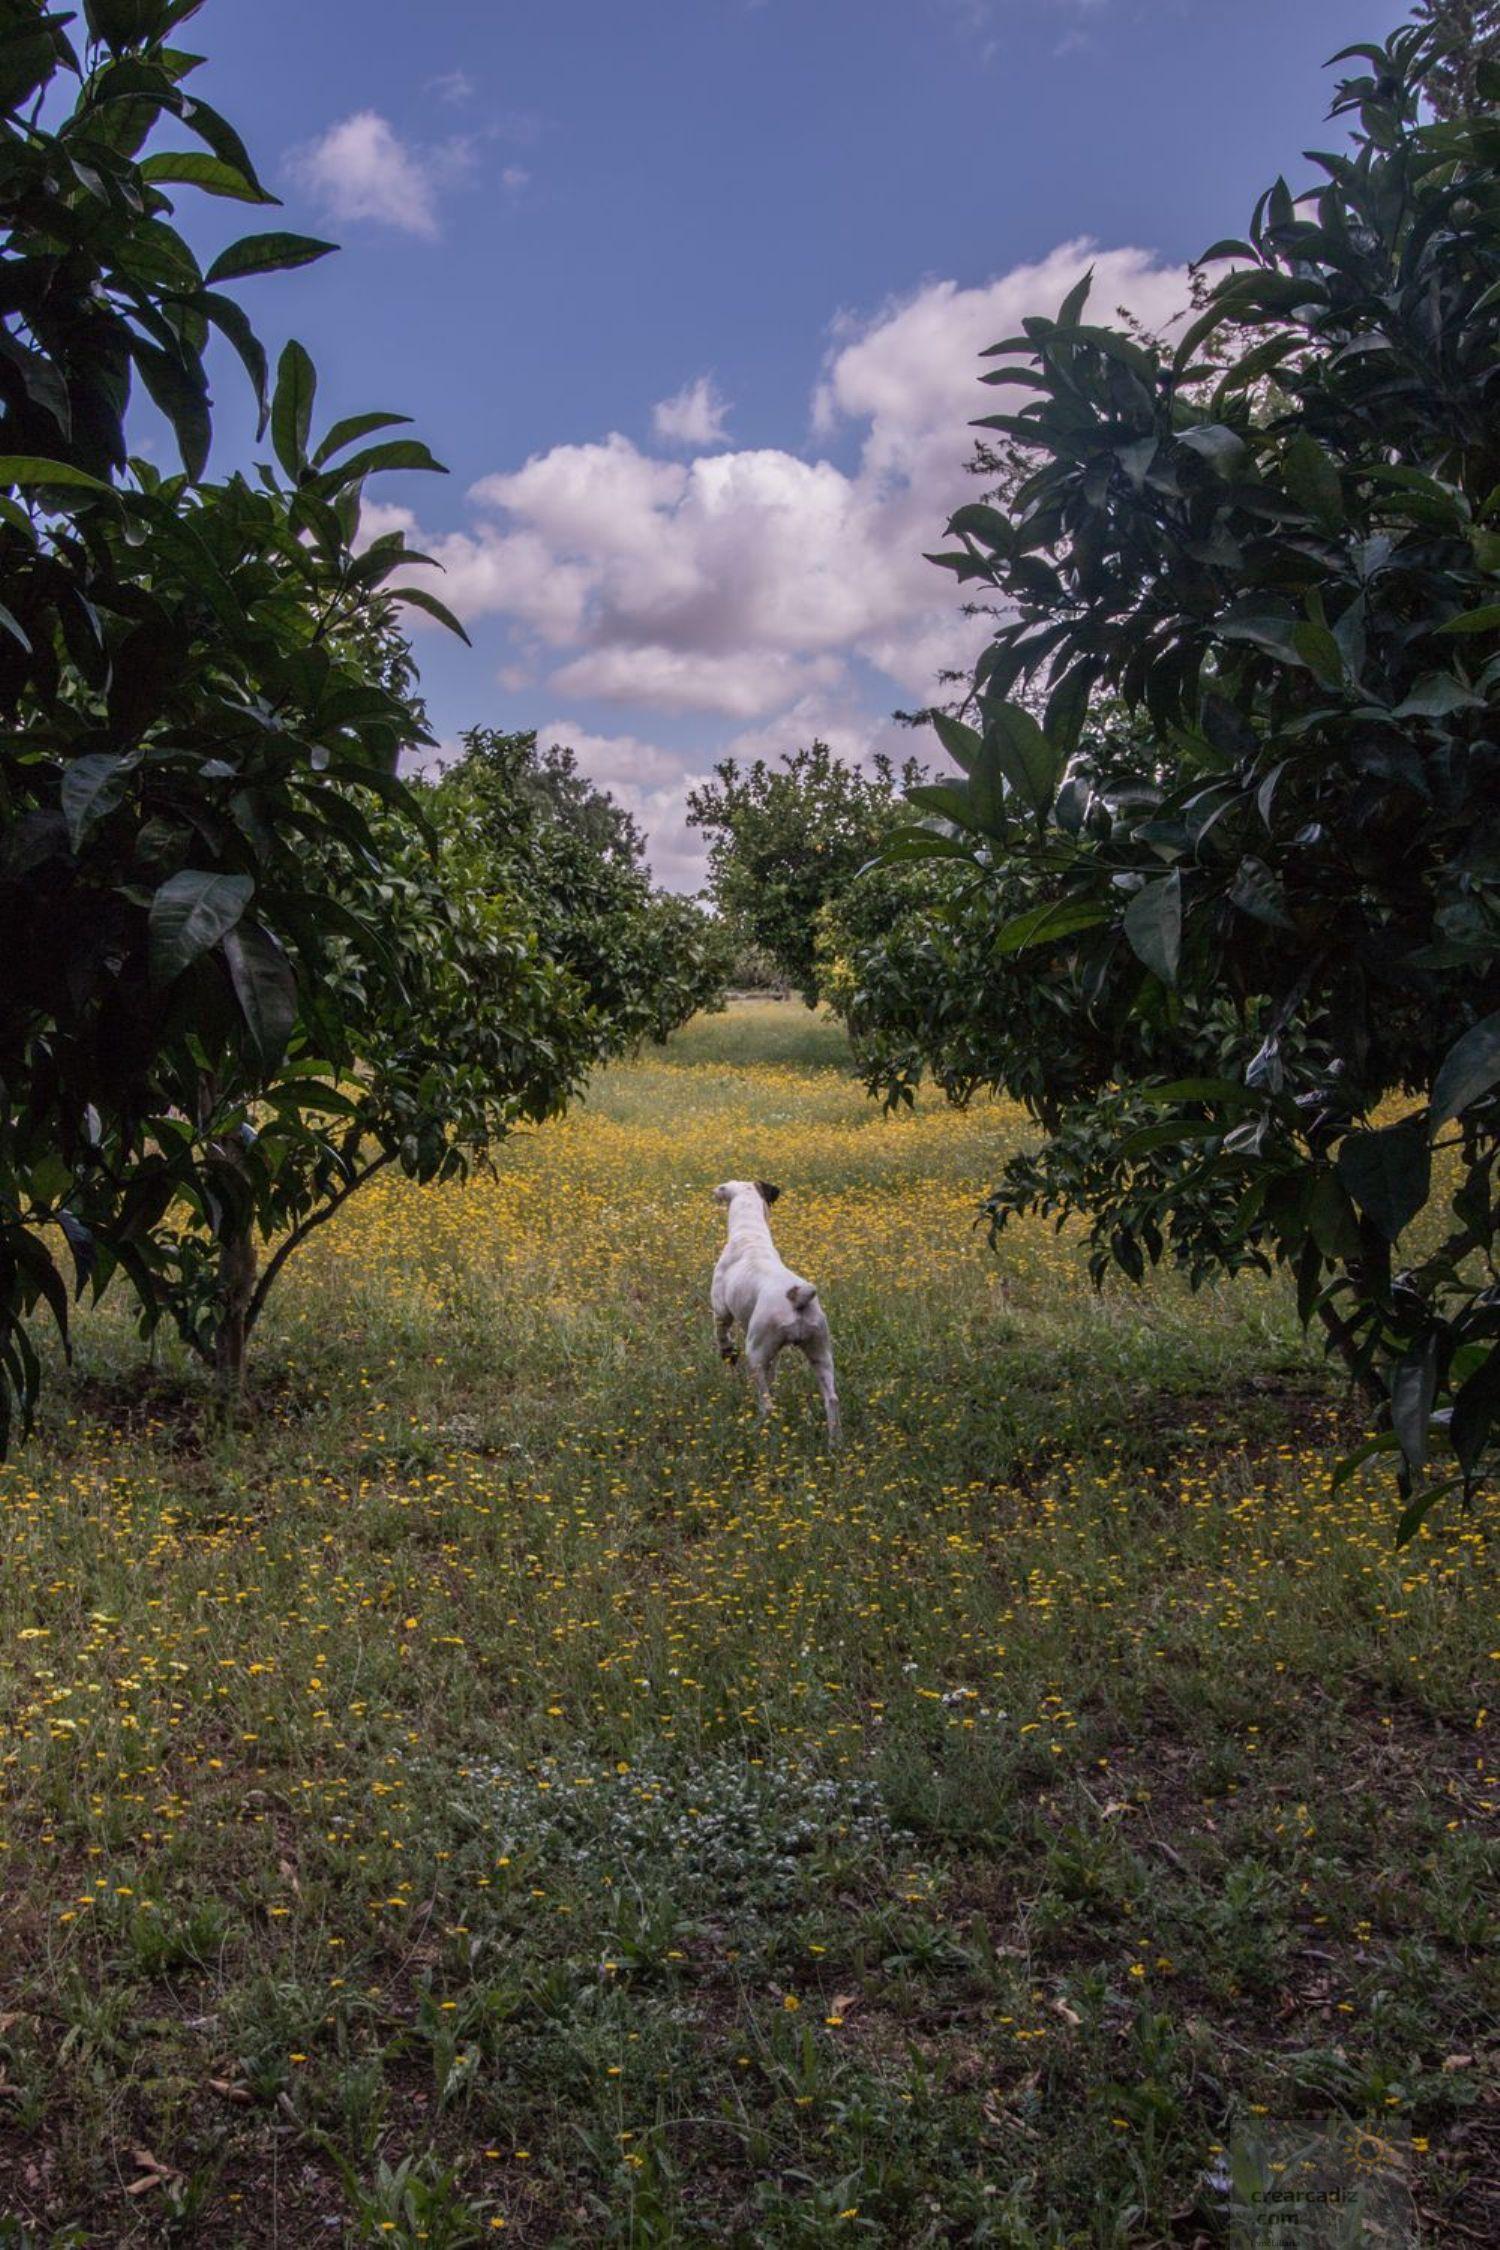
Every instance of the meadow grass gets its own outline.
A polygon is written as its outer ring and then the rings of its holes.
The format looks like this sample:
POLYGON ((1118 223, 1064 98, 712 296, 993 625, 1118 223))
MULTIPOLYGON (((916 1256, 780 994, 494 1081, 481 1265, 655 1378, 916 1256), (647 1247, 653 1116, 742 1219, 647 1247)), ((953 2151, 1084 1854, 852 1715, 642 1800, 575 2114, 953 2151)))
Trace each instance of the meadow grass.
POLYGON ((837 1030, 793 1004, 740 1005, 600 1080, 584 1109, 508 1148, 496 1176, 457 1189, 378 1180, 294 1262, 259 1345, 254 1407, 227 1430, 180 1366, 150 1367, 121 1310, 86 1317, 37 1439, 0 1472, 0 2244, 413 2244, 1143 2244, 1223 2239, 1222 2152, 1246 2119, 1349 2115, 1408 2138, 1407 2184, 1434 2241, 1495 2239, 1500 2115, 1486 2070, 1495 1804, 1482 1709, 1494 1663, 1493 1585, 1478 1525, 1450 1514, 1397 1554, 1389 1488, 1330 1475, 1354 1425, 1278 1283, 1090 1289, 1077 1241, 1032 1224, 987 1248, 975 1203, 1024 1121, 1003 1104, 888 1119, 861 1095, 837 1030), (848 1442, 830 1457, 807 1371, 784 1362, 770 1431, 716 1357, 705 1294, 723 1223, 708 1191, 724 1175, 776 1179, 779 1246, 820 1284, 833 1326, 848 1442))

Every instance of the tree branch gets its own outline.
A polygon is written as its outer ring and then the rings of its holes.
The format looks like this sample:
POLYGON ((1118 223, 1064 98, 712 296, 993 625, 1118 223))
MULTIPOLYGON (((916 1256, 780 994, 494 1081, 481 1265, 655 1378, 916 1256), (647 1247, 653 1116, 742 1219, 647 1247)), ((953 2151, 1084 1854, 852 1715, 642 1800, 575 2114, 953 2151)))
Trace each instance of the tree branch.
POLYGON ((256 1324, 270 1290, 287 1260, 312 1232, 329 1220, 357 1189, 394 1160, 393 1153, 387 1152, 352 1176, 330 1200, 311 1214, 286 1236, 264 1268, 246 1312, 247 1335, 256 1324))

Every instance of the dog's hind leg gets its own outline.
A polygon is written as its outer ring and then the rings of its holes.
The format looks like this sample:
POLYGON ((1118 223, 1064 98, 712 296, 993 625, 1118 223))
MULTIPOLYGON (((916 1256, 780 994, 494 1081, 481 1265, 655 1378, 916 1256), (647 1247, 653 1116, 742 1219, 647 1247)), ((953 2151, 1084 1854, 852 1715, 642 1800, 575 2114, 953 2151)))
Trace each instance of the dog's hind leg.
POLYGON ((760 1417, 763 1424, 769 1418, 772 1406, 772 1384, 776 1354, 751 1341, 748 1348, 748 1363, 756 1387, 760 1417))
POLYGON ((722 1312, 715 1310, 715 1322, 718 1350, 722 1359, 732 1368, 737 1365, 740 1354, 733 1335, 734 1325, 733 1315, 726 1311, 722 1312))
POLYGON ((805 1345, 805 1352, 817 1380, 824 1407, 830 1443, 836 1445, 840 1441, 841 1425, 833 1357, 826 1337, 805 1345))

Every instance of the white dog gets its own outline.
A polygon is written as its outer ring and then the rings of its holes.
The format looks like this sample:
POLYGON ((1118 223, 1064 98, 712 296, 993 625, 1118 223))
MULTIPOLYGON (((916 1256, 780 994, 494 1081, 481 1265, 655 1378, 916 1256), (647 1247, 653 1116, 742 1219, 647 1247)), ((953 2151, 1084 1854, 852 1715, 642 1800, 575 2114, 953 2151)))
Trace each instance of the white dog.
POLYGON ((830 1441, 838 1441, 840 1425, 830 1333, 815 1287, 787 1267, 776 1253, 766 1214, 781 1189, 764 1182, 728 1181, 713 1189, 714 1200, 728 1208, 728 1239, 714 1270, 711 1297, 720 1354, 732 1367, 740 1357, 732 1333, 736 1320, 745 1328, 747 1355, 763 1418, 769 1414, 775 1361, 783 1348, 793 1344, 804 1353, 815 1374, 823 1400, 830 1441))

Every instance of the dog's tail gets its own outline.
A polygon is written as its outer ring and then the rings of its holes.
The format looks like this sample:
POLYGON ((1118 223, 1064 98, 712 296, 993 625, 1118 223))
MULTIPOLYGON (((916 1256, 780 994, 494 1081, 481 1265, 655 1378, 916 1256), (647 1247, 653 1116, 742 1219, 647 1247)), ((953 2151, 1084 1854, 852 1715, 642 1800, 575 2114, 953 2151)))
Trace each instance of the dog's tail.
POLYGON ((816 1286, 803 1282, 798 1282, 788 1288, 787 1297, 796 1310, 803 1311, 816 1299, 818 1292, 816 1286))

